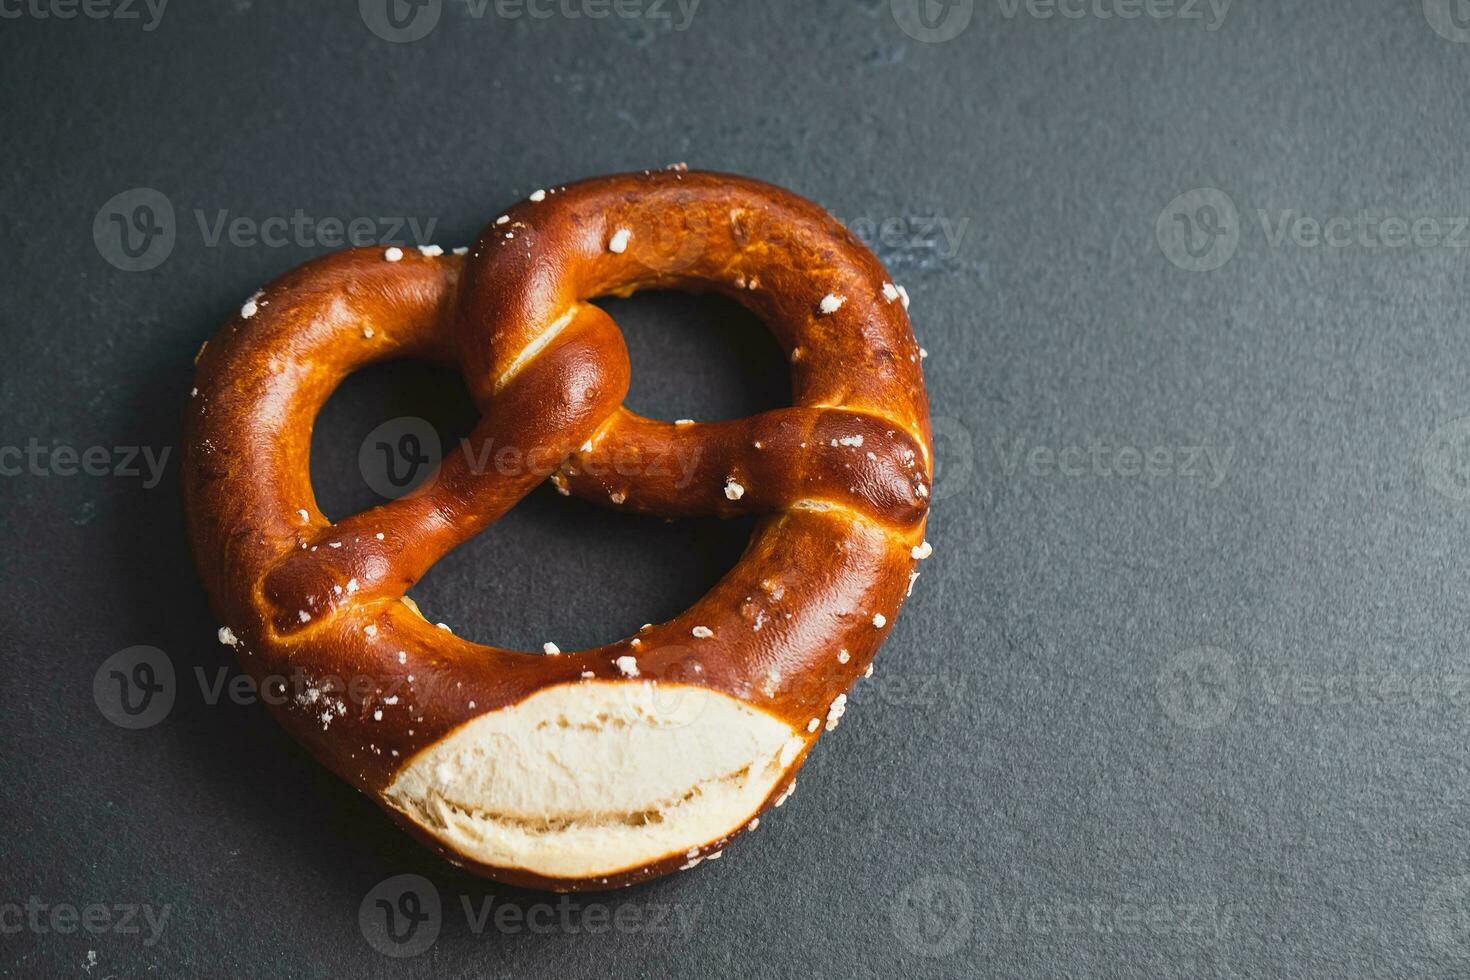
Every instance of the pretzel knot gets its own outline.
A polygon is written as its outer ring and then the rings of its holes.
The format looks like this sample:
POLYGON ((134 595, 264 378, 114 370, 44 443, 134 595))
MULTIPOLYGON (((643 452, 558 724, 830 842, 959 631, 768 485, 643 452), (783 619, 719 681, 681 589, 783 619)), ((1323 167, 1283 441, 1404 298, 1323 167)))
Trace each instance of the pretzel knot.
POLYGON ((843 715, 848 687, 865 672, 917 576, 932 472, 928 408, 906 301, 873 255, 817 206, 770 185, 733 176, 672 170, 601 178, 539 192, 490 224, 467 256, 424 249, 355 249, 310 262, 264 289, 201 351, 185 439, 185 497, 195 555, 229 643, 256 682, 279 687, 275 714, 315 755, 451 860, 498 879, 561 890, 611 887, 700 862, 787 795, 810 746, 843 715), (734 568, 685 614, 598 649, 526 653, 472 643, 426 621, 406 593, 440 556, 487 526, 548 477, 563 491, 618 509, 669 516, 760 514, 750 546, 734 568), (791 358, 793 407, 708 425, 648 419, 623 408, 630 366, 619 328, 591 299, 650 287, 718 290, 763 318, 791 358), (309 432, 320 406, 345 376, 369 363, 405 356, 458 365, 483 415, 472 435, 420 490, 333 524, 317 508, 308 473, 309 432))

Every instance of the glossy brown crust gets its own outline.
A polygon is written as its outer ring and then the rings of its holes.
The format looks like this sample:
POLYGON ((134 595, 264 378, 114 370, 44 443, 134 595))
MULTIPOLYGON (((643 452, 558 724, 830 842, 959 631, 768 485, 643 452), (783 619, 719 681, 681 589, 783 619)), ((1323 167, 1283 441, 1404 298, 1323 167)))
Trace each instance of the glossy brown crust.
MULTIPOLYGON (((302 266, 266 288, 201 351, 184 440, 185 499, 194 552, 209 594, 249 674, 307 677, 274 712, 321 761, 378 801, 404 763, 468 720, 584 675, 619 681, 618 656, 635 655, 641 678, 699 684, 777 716, 813 743, 809 728, 866 668, 904 601, 923 534, 932 469, 927 400, 909 320, 877 258, 820 208, 779 188, 737 176, 671 170, 601 178, 552 189, 489 225, 467 258, 405 249, 397 262, 375 247, 334 254, 302 266), (429 624, 401 598, 440 556, 493 522, 550 474, 562 490, 614 507, 666 516, 762 514, 745 556, 711 591, 681 616, 604 647, 549 657, 476 644, 429 624), (793 407, 735 421, 684 425, 642 418, 621 407, 630 376, 627 352, 615 323, 588 299, 650 287, 717 290, 762 316, 792 360, 793 407), (458 365, 484 416, 478 429, 419 491, 332 525, 317 507, 307 471, 312 422, 323 402, 348 374, 370 363, 403 356, 458 365), (514 464, 483 465, 484 448, 515 447, 514 464)), ((559 890, 612 887, 670 871, 688 858, 675 856, 607 878, 570 880, 470 865, 497 879, 559 890)))

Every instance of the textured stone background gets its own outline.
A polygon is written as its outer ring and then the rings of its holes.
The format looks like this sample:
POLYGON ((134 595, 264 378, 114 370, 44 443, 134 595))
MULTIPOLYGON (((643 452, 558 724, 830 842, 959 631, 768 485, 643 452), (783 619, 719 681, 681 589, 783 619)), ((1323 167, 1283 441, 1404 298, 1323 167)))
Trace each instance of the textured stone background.
MULTIPOLYGON (((1470 6, 1461 0, 1239 1, 1225 9, 1187 0, 740 2, 501 5, 449 0, 399 8, 408 41, 391 41, 382 3, 196 2, 66 14, 65 0, 3 0, 0 26, 3 373, 0 430, 3 457, 5 651, 0 661, 0 962, 22 976, 1453 977, 1470 971, 1465 558, 1470 501, 1467 120, 1470 6), (52 447, 104 447, 108 469, 126 468, 126 447, 175 450, 196 349, 255 288, 330 247, 308 233, 276 245, 212 238, 221 213, 257 228, 271 217, 417 219, 428 240, 459 245, 505 205, 544 184, 675 162, 760 176, 816 199, 865 236, 912 295, 939 439, 932 560, 841 729, 821 741, 793 799, 714 864, 625 892, 566 901, 493 887, 437 861, 297 748, 258 705, 211 701, 195 673, 234 675, 185 549, 174 456, 157 475, 71 475, 52 447), (105 719, 92 686, 108 657, 139 644, 161 649, 177 675, 167 717, 133 731, 105 719), (441 908, 425 951, 397 961, 378 951, 358 915, 402 875, 441 908), (127 259, 114 223, 163 198, 146 227, 172 228, 127 259), (126 905, 168 910, 160 933, 115 928, 126 905), (60 932, 89 906, 108 906, 109 930, 60 932)), ((670 525, 611 514, 543 491, 434 569, 415 594, 431 617, 503 646, 589 646, 684 608, 737 558, 749 525, 670 525)), ((729 417, 783 403, 785 368, 756 322, 723 302, 666 295, 610 304, 631 340, 634 408, 663 417, 729 417)), ((454 375, 409 365, 354 377, 323 412, 313 464, 323 505, 335 515, 374 503, 357 450, 377 424, 418 415, 452 439, 473 417, 454 375)))

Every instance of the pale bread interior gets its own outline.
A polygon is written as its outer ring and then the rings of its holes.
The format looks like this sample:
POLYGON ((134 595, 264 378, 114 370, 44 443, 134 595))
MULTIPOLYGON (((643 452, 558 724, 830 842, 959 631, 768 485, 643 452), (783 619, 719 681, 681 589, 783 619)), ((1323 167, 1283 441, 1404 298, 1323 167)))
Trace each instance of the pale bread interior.
POLYGON ((548 688, 513 706, 472 719, 408 761, 385 793, 387 800, 453 851, 486 865, 518 869, 550 877, 583 879, 616 874, 670 856, 689 854, 749 823, 805 742, 784 722, 727 695, 694 686, 590 680, 548 688))

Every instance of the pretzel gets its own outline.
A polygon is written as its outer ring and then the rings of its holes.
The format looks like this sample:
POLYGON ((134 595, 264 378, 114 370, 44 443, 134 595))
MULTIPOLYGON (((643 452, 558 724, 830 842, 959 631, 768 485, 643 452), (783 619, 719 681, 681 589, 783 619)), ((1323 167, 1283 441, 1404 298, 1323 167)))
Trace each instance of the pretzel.
POLYGON ((457 864, 508 883, 565 891, 615 887, 700 863, 786 798, 812 744, 842 716, 850 686, 867 672, 930 548, 923 539, 932 468, 928 405, 903 293, 864 245, 815 205, 777 187, 741 177, 673 169, 600 178, 540 191, 489 224, 471 250, 375 248, 343 251, 305 264, 258 292, 200 352, 184 442, 185 501, 195 557, 228 643, 255 682, 280 689, 273 713, 319 760, 381 805, 396 821, 457 864), (560 490, 619 510, 672 517, 761 515, 740 562, 685 614, 594 650, 529 653, 473 643, 427 621, 406 593, 438 558, 491 523, 547 478, 560 490), (765 321, 791 358, 793 406, 737 420, 703 424, 645 419, 622 406, 631 367, 619 328, 591 299, 651 287, 717 291, 742 303, 765 321), (419 490, 333 524, 318 510, 307 470, 310 436, 316 413, 345 376, 373 362, 408 357, 458 366, 483 416, 471 436, 419 490), (659 459, 693 460, 688 472, 656 466, 659 459))

